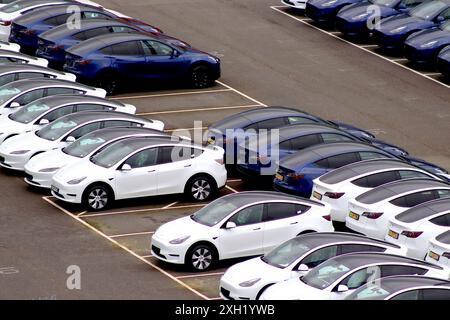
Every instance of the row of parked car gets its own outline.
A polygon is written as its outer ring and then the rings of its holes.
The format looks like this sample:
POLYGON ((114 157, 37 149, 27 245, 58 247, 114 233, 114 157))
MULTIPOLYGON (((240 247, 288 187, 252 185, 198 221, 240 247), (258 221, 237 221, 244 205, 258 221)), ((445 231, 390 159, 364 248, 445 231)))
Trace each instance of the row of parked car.
POLYGON ((337 30, 348 36, 365 38, 372 37, 380 48, 401 51, 408 60, 415 64, 431 66, 435 66, 444 76, 450 77, 450 2, 446 0, 310 0, 281 0, 283 4, 298 9, 304 10, 305 14, 316 22, 334 25, 337 30))

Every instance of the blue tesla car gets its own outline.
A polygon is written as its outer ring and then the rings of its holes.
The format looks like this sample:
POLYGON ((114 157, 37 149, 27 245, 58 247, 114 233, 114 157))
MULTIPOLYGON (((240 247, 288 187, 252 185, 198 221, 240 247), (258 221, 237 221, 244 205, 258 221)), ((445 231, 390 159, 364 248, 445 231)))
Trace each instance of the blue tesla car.
POLYGON ((381 20, 380 25, 374 29, 373 33, 376 43, 383 48, 395 49, 402 48, 407 37, 413 33, 419 31, 432 28, 440 25, 450 18, 450 0, 436 0, 434 1, 424 3, 410 10, 408 14, 403 14, 389 17, 381 20))
POLYGON ((104 89, 110 94, 117 92, 127 83, 139 83, 143 81, 152 81, 165 82, 184 81, 196 88, 203 88, 213 85, 214 81, 220 77, 220 59, 214 56, 192 48, 184 48, 176 46, 169 42, 160 38, 143 34, 131 33, 111 33, 86 40, 66 50, 66 62, 63 70, 76 74, 78 80, 93 84, 104 89))
POLYGON ((411 61, 415 63, 435 64, 438 54, 445 46, 450 45, 450 20, 439 27, 420 31, 409 36, 405 42, 404 51, 405 56, 411 61))
POLYGON ((336 28, 343 33, 349 35, 363 35, 368 34, 372 31, 368 27, 368 21, 374 13, 371 10, 374 5, 378 6, 380 19, 399 14, 400 13, 405 13, 412 8, 424 2, 427 2, 431 0, 369 0, 369 2, 358 3, 346 6, 341 9, 336 16, 335 21, 336 28))
POLYGON ((368 2, 365 0, 310 0, 306 2, 305 15, 317 22, 322 23, 329 23, 333 22, 338 12, 345 6, 357 3, 368 2))
POLYGON ((437 59, 437 67, 438 69, 445 77, 450 78, 450 46, 448 46, 441 50, 440 52, 437 59))
MULTIPOLYGON (((237 171, 247 176, 252 177, 267 176, 272 177, 276 173, 276 169, 269 169, 275 164, 274 162, 287 156, 314 145, 325 143, 344 142, 369 142, 365 139, 359 138, 349 133, 327 125, 319 124, 300 124, 278 128, 277 139, 272 139, 271 134, 263 134, 256 136, 257 139, 240 145, 240 154, 244 159, 243 163, 237 163, 237 171), (266 168, 264 172, 260 169, 266 168)), ((372 140, 370 144, 377 146, 384 150, 397 153, 401 156, 408 155, 406 151, 378 140, 372 140)))
MULTIPOLYGON (((140 28, 130 24, 116 20, 95 19, 83 21, 79 29, 71 29, 67 28, 66 24, 56 27, 41 34, 38 41, 38 48, 36 52, 36 56, 44 58, 49 61, 49 66, 59 69, 63 67, 65 61, 66 49, 82 42, 88 39, 101 35, 119 32, 126 33, 124 32, 132 33, 141 32, 140 28)), ((162 34, 155 35, 153 36, 159 37, 177 46, 184 47, 190 47, 188 44, 180 40, 162 34)))

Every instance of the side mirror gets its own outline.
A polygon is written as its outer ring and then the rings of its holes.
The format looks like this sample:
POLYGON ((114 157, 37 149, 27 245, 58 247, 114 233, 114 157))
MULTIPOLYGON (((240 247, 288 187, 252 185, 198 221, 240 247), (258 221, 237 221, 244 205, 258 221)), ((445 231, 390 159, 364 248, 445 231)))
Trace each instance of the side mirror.
POLYGON ((72 143, 76 141, 75 137, 71 136, 70 136, 66 138, 66 142, 68 143, 72 143))
POLYGON ((227 225, 226 223, 225 229, 231 229, 236 228, 236 223, 229 221, 228 223, 227 221, 227 225))
POLYGON ((439 16, 436 18, 436 22, 440 23, 444 21, 445 20, 443 16, 439 16))
POLYGON ((171 57, 174 58, 176 58, 180 56, 180 54, 177 50, 173 50, 171 57))
POLYGON ((341 293, 346 292, 350 289, 345 285, 339 285, 337 291, 337 292, 341 293))
POLYGON ((41 119, 38 124, 42 126, 46 125, 50 123, 48 119, 41 119))
POLYGON ((124 164, 121 169, 121 171, 123 171, 128 172, 128 171, 132 170, 131 166, 128 164, 124 164))
POLYGON ((309 271, 309 267, 305 264, 301 264, 297 267, 297 271, 302 272, 307 272, 309 271))
POLYGON ((10 104, 10 108, 17 108, 22 106, 17 102, 13 102, 10 104))

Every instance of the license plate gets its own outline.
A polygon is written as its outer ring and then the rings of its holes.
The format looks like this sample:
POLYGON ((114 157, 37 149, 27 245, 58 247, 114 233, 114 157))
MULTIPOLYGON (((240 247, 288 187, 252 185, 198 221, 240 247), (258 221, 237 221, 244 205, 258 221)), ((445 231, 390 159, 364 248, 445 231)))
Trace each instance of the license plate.
POLYGON ((396 232, 392 230, 389 230, 388 233, 389 236, 395 239, 398 239, 399 238, 399 234, 396 232))
POLYGON ((55 187, 56 186, 51 186, 51 190, 56 193, 59 193, 59 188, 55 187))
POLYGON ((432 251, 429 252, 429 257, 437 261, 439 261, 440 257, 441 256, 432 251))
POLYGON ((215 144, 215 139, 212 138, 208 138, 207 143, 211 145, 215 144))
POLYGON ((284 179, 283 175, 282 175, 278 173, 275 175, 275 178, 280 181, 283 181, 284 179))
POLYGON ((351 211, 349 213, 349 217, 355 220, 359 220, 360 216, 360 215, 351 211))
POLYGON ((322 194, 319 193, 315 191, 313 193, 313 197, 319 200, 323 199, 322 198, 322 194))

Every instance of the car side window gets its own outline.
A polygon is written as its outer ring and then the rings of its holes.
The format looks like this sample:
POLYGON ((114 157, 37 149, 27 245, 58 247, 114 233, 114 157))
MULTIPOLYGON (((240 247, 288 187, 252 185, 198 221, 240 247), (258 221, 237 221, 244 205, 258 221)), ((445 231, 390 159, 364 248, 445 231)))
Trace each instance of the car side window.
POLYGON ((412 266, 390 265, 385 265, 380 267, 381 269, 381 277, 384 277, 398 275, 421 275, 425 274, 428 270, 421 268, 412 266))
POLYGON ((37 89, 24 94, 16 99, 15 102, 17 102, 21 105, 24 105, 34 101, 44 96, 44 89, 37 89))
POLYGON ((358 157, 357 153, 345 153, 347 154, 342 154, 334 156, 328 158, 329 168, 339 168, 345 165, 359 161, 359 157, 358 157))
POLYGON ((273 118, 275 119, 270 119, 258 122, 257 125, 258 126, 257 128, 258 130, 265 129, 269 129, 278 128, 282 126, 286 125, 285 118, 273 118))
POLYGON ((65 24, 68 20, 71 15, 70 13, 66 13, 64 14, 63 14, 49 18, 45 20, 44 20, 47 24, 55 26, 65 24))
POLYGON ((158 153, 158 148, 151 148, 144 150, 137 153, 126 160, 125 163, 131 166, 131 168, 139 168, 152 166, 156 164, 158 153))
POLYGON ((264 206, 263 204, 257 204, 259 205, 254 205, 243 209, 231 217, 229 221, 235 223, 237 227, 241 226, 253 224, 262 222, 263 218, 264 206))
POLYGON ((7 75, 2 75, 0 78, 0 86, 6 84, 8 84, 10 82, 17 81, 16 74, 5 74, 7 75))
POLYGON ((340 253, 338 254, 343 254, 357 252, 384 252, 385 248, 377 246, 366 244, 342 244, 344 245, 340 245, 340 253))
POLYGON ((10 64, 15 63, 25 64, 28 62, 25 60, 16 58, 6 57, 0 57, 0 65, 10 64))
POLYGON ((184 147, 165 146, 163 147, 159 147, 158 164, 172 163, 172 162, 188 160, 193 158, 199 155, 202 150, 194 149, 196 148, 184 147))
POLYGON ((145 41, 141 41, 144 52, 145 55, 162 56, 171 56, 173 53, 174 49, 169 46, 162 43, 158 41, 146 40, 145 41))
POLYGON ((97 28, 85 31, 84 33, 84 37, 87 39, 89 39, 98 36, 103 35, 109 33, 109 28, 107 27, 99 27, 101 28, 97 28))
POLYGON ((45 115, 44 119, 46 119, 50 122, 51 122, 61 117, 72 113, 73 111, 73 106, 71 105, 69 106, 65 106, 52 111, 45 115))
POLYGON ((295 150, 301 150, 313 145, 315 145, 321 143, 320 136, 317 134, 311 134, 313 135, 309 135, 295 138, 291 140, 292 144, 292 148, 295 150))
POLYGON ((120 127, 127 127, 131 125, 132 123, 132 122, 124 120, 106 120, 108 121, 104 121, 102 128, 120 127))
POLYGON ((352 183, 358 186, 366 188, 374 188, 387 183, 398 180, 399 176, 397 172, 395 171, 386 171, 388 172, 383 172, 374 174, 354 180, 352 183))
POLYGON ((438 17, 442 17, 444 21, 445 20, 446 21, 450 19, 450 8, 445 10, 440 14, 439 13, 438 17))
POLYGON ((289 150, 293 150, 293 149, 292 145, 291 140, 286 140, 281 142, 280 143, 279 147, 280 149, 289 150))
POLYGON ((443 190, 437 190, 438 198, 441 198, 450 197, 450 190, 446 189, 441 189, 443 190))
POLYGON ((310 269, 316 267, 316 266, 332 257, 334 257, 338 255, 338 246, 336 245, 331 245, 333 246, 328 246, 317 250, 311 253, 302 260, 300 264, 304 264, 308 266, 310 269))
POLYGON ((85 19, 111 19, 111 17, 102 13, 98 12, 88 12, 84 11, 86 12, 82 12, 82 18, 85 19))
POLYGON ((124 32, 128 33, 132 32, 136 32, 137 30, 134 29, 129 27, 123 26, 113 26, 110 31, 111 32, 124 32))
POLYGON ((374 152, 359 152, 359 154, 361 161, 366 160, 376 159, 383 158, 387 158, 387 156, 380 153, 374 152))
MULTIPOLYGON (((350 290, 358 288, 363 285, 366 284, 369 278, 372 274, 372 272, 369 272, 368 268, 365 268, 355 272, 348 276, 343 280, 341 281, 340 285, 346 285, 350 290)), ((334 289, 337 289, 338 285, 337 287, 334 289)))
POLYGON ((324 143, 328 143, 344 141, 354 141, 354 139, 352 139, 349 137, 344 135, 331 133, 322 133, 321 136, 324 143))
POLYGON ((111 46, 112 53, 115 55, 123 56, 132 55, 143 55, 143 51, 138 41, 129 41, 117 44, 111 46))
POLYGON ((96 130, 100 129, 101 125, 101 122, 99 121, 97 122, 88 124, 81 127, 77 129, 67 136, 72 136, 76 139, 77 139, 84 135, 96 130))
POLYGON ((303 117, 300 117, 292 116, 287 118, 288 124, 317 124, 318 122, 312 119, 307 118, 303 117))
POLYGON ((330 168, 330 164, 328 160, 328 158, 324 158, 326 159, 322 159, 317 161, 313 164, 315 167, 324 168, 330 168))
POLYGON ((424 173, 416 171, 410 170, 400 170, 399 172, 401 179, 405 179, 420 178, 431 178, 430 176, 424 173))
POLYGON ((283 219, 296 216, 305 212, 307 207, 291 203, 271 203, 267 204, 267 215, 266 220, 269 221, 283 219))
POLYGON ((450 213, 446 214, 436 217, 430 220, 430 222, 436 225, 446 227, 450 227, 450 213))
POLYGON ((393 204, 397 206, 408 208, 415 206, 422 203, 436 199, 437 194, 433 191, 421 191, 423 192, 418 192, 404 196, 398 198, 390 201, 393 204))
POLYGON ((18 74, 18 80, 26 79, 37 78, 44 78, 45 76, 45 74, 37 72, 22 72, 18 74))
POLYGON ((415 6, 422 3, 424 1, 420 0, 402 0, 399 6, 402 7, 407 8, 415 6))
POLYGON ((75 93, 73 88, 66 88, 60 87, 62 88, 48 88, 47 91, 47 95, 49 96, 53 95, 66 94, 71 94, 75 93))
POLYGON ((441 289, 435 288, 437 289, 421 289, 420 292, 419 297, 420 295, 421 300, 449 300, 450 294, 450 290, 448 289, 441 289))
POLYGON ((107 106, 99 104, 79 104, 75 106, 74 112, 89 111, 95 110, 98 111, 112 111, 116 110, 112 107, 107 106))
POLYGON ((419 290, 412 290, 410 291, 404 292, 397 295, 391 298, 391 300, 419 300, 419 290))

